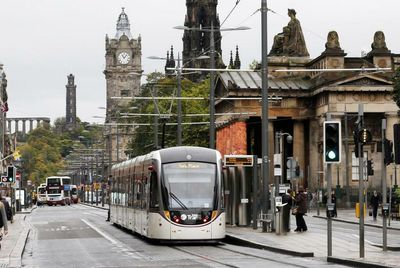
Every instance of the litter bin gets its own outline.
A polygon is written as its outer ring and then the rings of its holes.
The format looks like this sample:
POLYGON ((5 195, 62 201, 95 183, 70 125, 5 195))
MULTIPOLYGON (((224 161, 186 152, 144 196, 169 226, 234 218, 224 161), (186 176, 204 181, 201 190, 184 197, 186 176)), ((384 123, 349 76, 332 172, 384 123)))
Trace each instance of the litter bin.
POLYGON ((285 204, 276 204, 275 221, 275 233, 278 235, 282 234, 286 234, 286 229, 284 225, 284 207, 285 207, 287 203, 283 203, 285 204))

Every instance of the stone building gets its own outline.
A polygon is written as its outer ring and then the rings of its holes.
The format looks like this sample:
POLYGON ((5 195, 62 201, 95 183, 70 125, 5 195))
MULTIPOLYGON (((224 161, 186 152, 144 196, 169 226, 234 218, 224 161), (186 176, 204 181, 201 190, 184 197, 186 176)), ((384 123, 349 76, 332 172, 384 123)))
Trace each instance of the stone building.
MULTIPOLYGON (((208 55, 210 50, 210 37, 211 39, 210 30, 212 25, 215 30, 214 34, 215 60, 217 68, 225 68, 222 58, 221 42, 222 38, 219 30, 220 26, 219 15, 218 17, 217 10, 218 0, 186 0, 187 12, 185 19, 184 25, 192 30, 185 30, 182 40, 183 40, 183 66, 190 68, 202 68, 206 69, 210 68, 210 59, 205 59, 199 60, 198 57, 208 55), (206 29, 209 31, 199 31, 199 29, 206 29)), ((192 75, 189 79, 194 80, 204 78, 209 73, 205 71, 200 77, 192 75)))
POLYGON ((122 7, 122 11, 118 18, 115 37, 110 39, 107 35, 105 40, 106 56, 106 67, 104 71, 106 82, 106 99, 107 103, 106 112, 106 124, 109 124, 109 147, 112 151, 111 157, 113 162, 118 162, 126 159, 127 157, 125 153, 129 139, 128 132, 129 134, 132 128, 118 126, 119 112, 122 107, 128 105, 129 99, 118 99, 118 97, 132 97, 138 94, 140 89, 140 82, 142 71, 141 58, 142 54, 141 47, 141 39, 140 35, 135 39, 132 34, 130 28, 130 23, 127 15, 122 7))
MULTIPOLYGON (((369 160, 373 160, 375 173, 367 178, 366 186, 370 188, 381 188, 382 151, 381 140, 381 119, 387 119, 387 138, 393 141, 393 125, 399 122, 399 110, 392 98, 393 85, 392 80, 394 70, 400 66, 400 54, 392 53, 386 46, 384 32, 376 31, 369 54, 361 57, 349 57, 340 46, 338 34, 334 31, 329 32, 324 52, 313 60, 309 57, 299 21, 295 17, 295 10, 289 10, 290 22, 274 39, 274 44, 269 54, 268 61, 269 122, 268 133, 270 167, 270 178, 274 177, 274 166, 278 161, 273 161, 276 148, 275 133, 289 133, 293 138, 291 145, 283 140, 284 158, 293 157, 298 161, 302 173, 296 183, 314 190, 326 186, 325 169, 322 156, 323 144, 323 124, 329 112, 333 120, 342 122, 342 163, 333 165, 332 184, 358 188, 358 160, 354 154, 354 146, 353 131, 357 117, 359 104, 363 104, 364 110, 365 127, 372 132, 372 141, 364 145, 364 154, 369 160), (369 71, 361 69, 376 68, 390 68, 389 70, 369 71)), ((219 116, 216 121, 225 123, 217 124, 217 149, 223 154, 245 154, 261 156, 261 76, 259 71, 251 72, 231 72, 227 71, 219 74, 216 91, 216 113, 234 113, 249 112, 255 114, 246 116, 219 116), (221 97, 241 98, 237 100, 217 100, 221 97)), ((391 176, 395 177, 393 164, 387 168, 388 186, 391 176)), ((283 174, 283 182, 290 182, 283 174)), ((287 161, 283 161, 283 167, 287 161)))

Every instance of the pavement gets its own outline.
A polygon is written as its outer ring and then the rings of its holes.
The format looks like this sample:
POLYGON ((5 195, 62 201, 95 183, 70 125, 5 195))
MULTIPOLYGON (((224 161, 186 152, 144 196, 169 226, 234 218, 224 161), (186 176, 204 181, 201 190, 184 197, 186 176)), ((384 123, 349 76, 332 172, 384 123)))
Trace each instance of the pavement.
MULTIPOLYGON (((332 219, 333 232, 332 239, 332 256, 328 257, 327 251, 326 217, 322 214, 326 211, 321 209, 319 216, 316 211, 311 211, 305 216, 305 220, 309 228, 307 232, 297 233, 293 231, 295 228, 295 218, 291 215, 291 227, 292 231, 285 234, 278 235, 272 232, 262 232, 261 228, 254 229, 250 227, 227 226, 227 238, 229 242, 245 245, 251 247, 262 248, 276 252, 293 256, 325 258, 329 262, 347 265, 355 267, 400 267, 400 240, 392 239, 388 236, 388 250, 384 252, 382 248, 382 243, 373 243, 367 240, 367 236, 365 236, 364 258, 359 258, 359 244, 358 231, 353 234, 345 232, 341 227, 335 226, 335 223, 342 222, 350 223, 355 225, 359 225, 359 219, 356 218, 354 209, 346 209, 338 210, 338 217, 332 219), (325 228, 325 231, 321 233, 321 228, 318 230, 312 229, 313 226, 325 228)), ((373 221, 368 215, 365 219, 365 225, 374 228, 382 229, 382 218, 378 217, 377 221, 373 221)), ((391 221, 387 229, 400 231, 400 221, 391 221)))
MULTIPOLYGON (((260 248, 288 255, 302 257, 314 257, 324 259, 330 262, 356 267, 400 267, 400 239, 392 239, 388 238, 388 250, 384 252, 380 243, 373 243, 366 240, 365 245, 365 258, 359 258, 359 240, 356 234, 347 234, 334 224, 338 222, 344 222, 357 225, 358 221, 353 210, 339 209, 337 218, 333 218, 332 225, 333 227, 332 256, 327 257, 327 238, 326 231, 321 234, 321 228, 313 230, 312 226, 326 226, 326 219, 323 214, 325 210, 321 210, 320 216, 315 210, 308 213, 305 219, 309 227, 307 232, 297 233, 293 232, 295 225, 295 221, 294 216, 291 216, 291 232, 279 235, 274 232, 262 232, 262 228, 254 229, 250 227, 234 226, 227 225, 227 229, 226 241, 232 243, 237 243, 241 245, 256 248, 260 248)), ((35 207, 17 213, 14 217, 14 222, 9 224, 9 231, 8 235, 3 237, 1 244, 0 257, 0 268, 7 267, 21 267, 21 260, 24 249, 31 227, 29 223, 25 220, 28 213, 31 213, 35 207)), ((371 217, 365 217, 365 226, 382 229, 382 219, 380 218, 376 221, 372 221, 371 217)), ((400 221, 391 221, 387 229, 400 231, 400 221)), ((92 206, 101 209, 108 209, 108 205, 102 206, 93 204, 92 206)))
POLYGON ((36 206, 27 209, 23 209, 15 214, 13 218, 13 223, 8 222, 8 234, 3 236, 3 240, 1 241, 0 260, 0 267, 21 267, 22 256, 25 246, 30 230, 30 225, 26 220, 27 214, 29 214, 37 207, 36 206))

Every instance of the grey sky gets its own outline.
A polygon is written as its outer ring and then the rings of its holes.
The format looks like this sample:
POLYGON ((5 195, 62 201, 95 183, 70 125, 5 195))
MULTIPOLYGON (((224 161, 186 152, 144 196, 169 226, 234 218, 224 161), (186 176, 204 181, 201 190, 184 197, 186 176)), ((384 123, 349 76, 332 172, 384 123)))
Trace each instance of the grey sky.
MULTIPOLYGON (((123 6, 131 22, 131 31, 135 39, 140 34, 142 38, 142 63, 144 72, 163 71, 164 61, 150 60, 149 56, 166 56, 166 52, 172 44, 176 53, 182 50, 182 31, 173 29, 174 26, 183 25, 186 12, 185 0, 133 0, 129 1, 115 0, 2 0, 0 4, 0 59, 7 74, 10 112, 7 117, 49 116, 52 120, 65 115, 65 88, 68 74, 74 73, 77 86, 77 114, 83 121, 100 122, 104 120, 92 118, 105 113, 97 107, 105 105, 105 79, 103 73, 105 62, 105 35, 114 36, 117 18, 123 6)), ((272 44, 273 36, 281 31, 288 22, 287 8, 294 8, 301 23, 310 55, 314 58, 323 52, 327 34, 331 29, 338 32, 341 46, 349 56, 360 56, 362 50, 369 52, 375 30, 381 30, 385 32, 387 47, 395 53, 400 53, 400 30, 396 29, 398 13, 400 2, 394 0, 334 1, 312 0, 268 0, 268 7, 277 13, 269 13, 268 18, 269 48, 272 44)), ((241 0, 236 8, 223 27, 249 26, 252 30, 236 32, 224 32, 222 42, 223 57, 226 64, 229 60, 229 54, 238 44, 243 68, 247 68, 252 61, 261 59, 261 14, 250 15, 261 7, 261 0, 241 0)), ((218 7, 221 23, 235 5, 237 0, 220 0, 218 7)))

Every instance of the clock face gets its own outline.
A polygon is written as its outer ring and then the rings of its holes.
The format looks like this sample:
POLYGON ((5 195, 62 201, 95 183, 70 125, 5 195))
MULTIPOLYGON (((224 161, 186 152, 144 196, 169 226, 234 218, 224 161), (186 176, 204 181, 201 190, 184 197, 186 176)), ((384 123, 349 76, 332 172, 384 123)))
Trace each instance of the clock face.
POLYGON ((118 54, 118 59, 119 63, 124 64, 125 64, 129 63, 130 59, 130 57, 128 53, 126 52, 122 52, 118 54))

